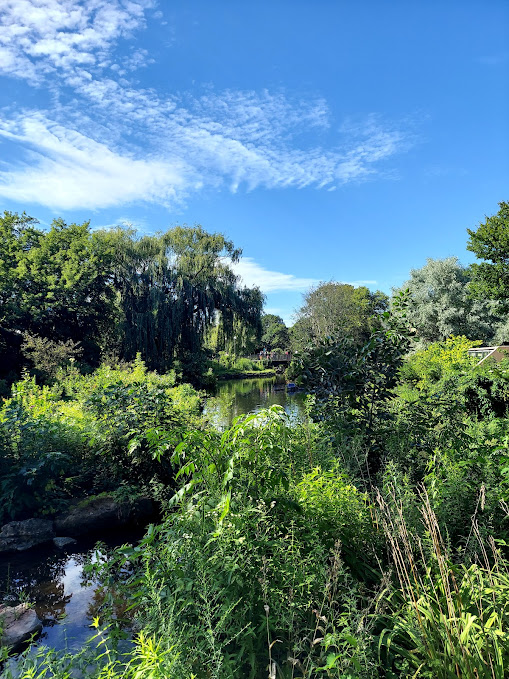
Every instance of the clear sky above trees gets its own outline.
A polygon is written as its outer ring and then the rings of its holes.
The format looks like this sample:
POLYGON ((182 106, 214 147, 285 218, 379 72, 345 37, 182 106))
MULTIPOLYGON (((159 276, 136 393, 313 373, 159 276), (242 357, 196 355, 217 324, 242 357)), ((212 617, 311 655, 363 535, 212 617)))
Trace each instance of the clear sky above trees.
POLYGON ((221 231, 245 251, 238 268, 249 285, 257 282, 268 295, 267 311, 288 319, 300 303, 300 293, 322 280, 354 282, 387 292, 407 279, 409 270, 423 266, 426 257, 458 256, 464 264, 474 259, 465 249, 467 228, 474 228, 504 200, 509 177, 507 151, 509 110, 507 89, 509 4, 503 0, 440 3, 295 1, 228 2, 136 0, 127 4, 111 0, 28 0, 4 4, 0 10, 0 209, 30 213, 49 225, 55 216, 78 224, 90 218, 93 229, 127 220, 148 234, 180 223, 201 224, 210 232, 221 231))

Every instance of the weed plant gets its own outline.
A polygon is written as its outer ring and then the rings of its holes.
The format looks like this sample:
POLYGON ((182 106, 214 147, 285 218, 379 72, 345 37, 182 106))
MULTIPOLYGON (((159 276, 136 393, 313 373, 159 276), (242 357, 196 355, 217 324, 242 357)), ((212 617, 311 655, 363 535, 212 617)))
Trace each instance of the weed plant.
POLYGON ((26 518, 37 513, 50 513, 64 509, 74 498, 117 488, 136 479, 140 492, 151 492, 163 482, 167 484, 173 475, 166 460, 153 461, 149 446, 150 432, 160 427, 173 432, 177 443, 182 430, 200 426, 201 395, 188 385, 175 385, 175 374, 161 376, 147 371, 142 361, 138 359, 134 364, 113 368, 106 365, 89 375, 80 375, 77 370, 61 371, 53 386, 40 386, 29 374, 13 385, 11 395, 0 407, 0 520, 26 518))
POLYGON ((424 541, 410 532, 401 506, 396 502, 389 504, 379 495, 383 527, 390 547, 399 587, 390 594, 390 615, 387 619, 389 626, 380 633, 379 649, 386 677, 422 677, 428 679, 504 679, 509 666, 509 574, 506 562, 500 559, 493 540, 490 545, 492 553, 487 552, 473 517, 473 533, 479 544, 484 563, 455 564, 442 536, 438 522, 427 493, 422 491, 422 519, 426 530, 424 541))

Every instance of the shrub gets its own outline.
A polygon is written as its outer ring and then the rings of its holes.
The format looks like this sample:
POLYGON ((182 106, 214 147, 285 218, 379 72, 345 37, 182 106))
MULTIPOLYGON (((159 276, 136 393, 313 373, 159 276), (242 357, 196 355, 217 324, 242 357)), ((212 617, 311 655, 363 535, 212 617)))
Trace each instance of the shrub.
POLYGON ((309 456, 290 427, 281 408, 275 407, 269 411, 237 420, 232 428, 221 434, 214 432, 193 432, 178 446, 174 457, 182 466, 177 475, 184 483, 173 504, 181 500, 179 511, 169 514, 163 525, 153 531, 138 551, 126 551, 126 559, 142 559, 136 568, 135 585, 141 605, 140 621, 146 631, 159 637, 164 629, 164 612, 168 606, 175 611, 182 635, 182 652, 192 673, 217 677, 262 676, 265 666, 275 663, 284 675, 299 667, 306 677, 327 666, 335 676, 356 667, 369 676, 372 660, 365 632, 359 633, 355 625, 366 616, 362 602, 363 580, 370 581, 374 575, 369 563, 377 539, 368 500, 337 470, 326 472, 316 469, 299 474, 309 456))
POLYGON ((147 371, 142 361, 138 360, 133 364, 115 368, 103 366, 91 375, 80 375, 77 370, 59 371, 53 386, 39 386, 33 377, 26 376, 12 387, 12 398, 6 400, 0 410, 0 518, 20 518, 35 512, 46 512, 63 508, 73 496, 115 489, 120 482, 135 479, 139 487, 154 493, 162 482, 172 485, 173 469, 169 458, 155 460, 150 450, 149 440, 152 431, 162 428, 175 434, 175 445, 182 429, 197 425, 201 404, 201 395, 188 385, 175 386, 175 374, 160 376, 147 371))
POLYGON ((56 377, 59 370, 63 368, 71 365, 77 361, 81 355, 82 351, 79 342, 74 342, 70 339, 64 342, 25 333, 22 348, 23 355, 29 360, 33 367, 35 374, 45 382, 52 382, 56 377))
POLYGON ((13 387, 13 396, 5 401, 0 411, 0 519, 14 518, 42 508, 46 511, 58 509, 62 502, 68 495, 72 482, 70 477, 75 473, 77 463, 81 464, 86 445, 83 431, 66 418, 60 418, 58 412, 58 402, 53 392, 47 387, 37 387, 35 379, 27 376, 13 387))
POLYGON ((468 355, 468 349, 480 345, 481 341, 472 341, 463 336, 449 338, 442 342, 437 342, 430 345, 425 349, 417 351, 410 355, 402 371, 403 377, 411 380, 416 378, 418 387, 424 390, 436 383, 449 374, 469 371, 477 364, 477 358, 468 355))

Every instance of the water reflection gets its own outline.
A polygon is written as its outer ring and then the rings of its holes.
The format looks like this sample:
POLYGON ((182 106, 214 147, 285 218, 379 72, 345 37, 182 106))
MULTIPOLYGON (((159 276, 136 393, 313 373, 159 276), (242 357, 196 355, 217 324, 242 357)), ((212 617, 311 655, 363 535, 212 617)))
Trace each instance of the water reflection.
POLYGON ((229 380, 220 383, 214 396, 208 399, 204 410, 204 414, 214 426, 223 429, 231 425, 234 418, 242 414, 256 412, 275 404, 281 405, 289 415, 291 420, 296 420, 304 417, 304 404, 305 394, 301 392, 290 393, 286 391, 284 382, 277 382, 275 378, 263 378, 261 379, 229 380))
MULTIPOLYGON (((89 556, 93 558, 95 551, 92 541, 82 541, 63 550, 59 550, 52 546, 45 546, 25 552, 2 555, 0 559, 0 599, 7 603, 17 604, 20 600, 33 602, 35 611, 43 623, 43 630, 38 642, 57 649, 79 650, 93 634, 90 625, 93 617, 101 612, 105 604, 105 597, 96 583, 83 576, 83 565, 89 556)), ((118 546, 126 542, 134 542, 143 536, 138 530, 135 534, 121 534, 107 541, 109 547, 118 546)))

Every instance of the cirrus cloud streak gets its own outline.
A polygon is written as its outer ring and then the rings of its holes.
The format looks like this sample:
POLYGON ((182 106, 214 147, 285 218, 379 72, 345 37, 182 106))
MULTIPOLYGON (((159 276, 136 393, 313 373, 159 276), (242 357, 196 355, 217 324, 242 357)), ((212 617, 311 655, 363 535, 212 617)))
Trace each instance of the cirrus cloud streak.
POLYGON ((150 63, 151 55, 131 42, 136 32, 144 28, 154 0, 5 0, 0 9, 0 74, 25 80, 33 87, 45 86, 53 95, 52 110, 0 111, 0 136, 17 146, 13 161, 0 165, 0 197, 43 205, 56 209, 95 209, 145 201, 175 208, 198 190, 302 189, 310 187, 332 191, 339 185, 390 175, 386 163, 412 146, 415 140, 409 120, 394 123, 372 114, 359 121, 336 124, 324 98, 297 98, 285 91, 217 90, 208 85, 197 92, 163 93, 140 87, 123 77, 131 70, 150 63), (133 49, 120 51, 128 43, 133 49))

